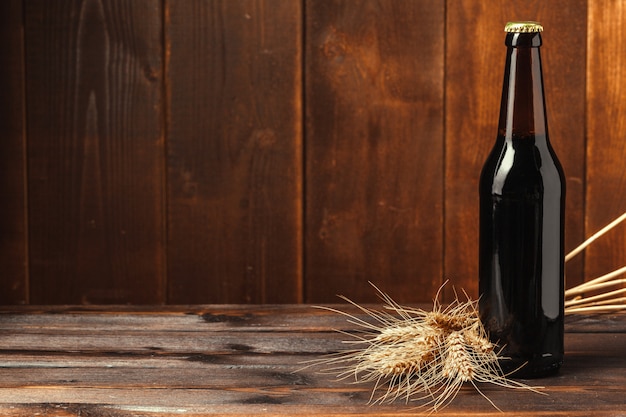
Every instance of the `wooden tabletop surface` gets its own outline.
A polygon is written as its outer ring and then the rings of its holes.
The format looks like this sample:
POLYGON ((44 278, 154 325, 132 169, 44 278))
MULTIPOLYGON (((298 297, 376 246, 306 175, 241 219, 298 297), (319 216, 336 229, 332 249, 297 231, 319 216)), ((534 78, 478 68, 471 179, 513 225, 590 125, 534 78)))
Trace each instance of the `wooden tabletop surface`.
MULTIPOLYGON (((0 307, 0 416, 193 416, 216 415, 249 416, 404 416, 422 413, 401 401, 390 405, 367 405, 372 385, 340 381, 316 368, 299 371, 304 362, 347 348, 343 341, 349 338, 334 330, 354 331, 355 327, 342 316, 305 305, 265 305, 259 306, 222 305, 218 306, 122 307, 0 307)), ((558 376, 529 382, 544 387, 545 395, 524 391, 515 391, 487 385, 480 388, 504 413, 499 412, 472 388, 462 389, 456 399, 437 415, 626 416, 626 314, 568 317, 566 327, 566 362, 558 376)))

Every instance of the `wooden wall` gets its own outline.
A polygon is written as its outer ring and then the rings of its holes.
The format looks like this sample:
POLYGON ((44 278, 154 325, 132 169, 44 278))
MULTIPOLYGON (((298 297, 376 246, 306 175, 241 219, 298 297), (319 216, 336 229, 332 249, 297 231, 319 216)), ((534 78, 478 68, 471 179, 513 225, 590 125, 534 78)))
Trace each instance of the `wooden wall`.
MULTIPOLYGON (((333 302, 338 292, 361 302, 376 300, 368 279, 401 302, 428 301, 446 278, 475 297, 477 290, 477 182, 480 168, 495 139, 504 62, 503 25, 508 20, 539 20, 545 25, 543 55, 550 135, 567 175, 567 250, 626 210, 626 3, 618 0, 132 0, 3 0, 0 6, 0 302, 6 304, 113 303, 264 303, 333 302)), ((567 265, 568 286, 626 264, 626 227, 620 227, 567 265)))

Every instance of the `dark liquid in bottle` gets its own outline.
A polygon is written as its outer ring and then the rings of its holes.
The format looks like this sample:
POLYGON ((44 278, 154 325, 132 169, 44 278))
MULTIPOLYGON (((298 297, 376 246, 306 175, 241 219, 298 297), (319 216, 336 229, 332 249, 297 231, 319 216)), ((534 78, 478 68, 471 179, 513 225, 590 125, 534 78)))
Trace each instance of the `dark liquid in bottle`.
POLYGON ((536 377, 550 374, 558 370, 563 360, 563 330, 564 318, 562 301, 563 285, 563 222, 564 192, 562 171, 545 136, 514 136, 508 142, 501 134, 483 169, 480 184, 480 239, 479 260, 481 318, 493 341, 504 347, 501 356, 507 357, 500 363, 504 371, 522 377, 536 377))

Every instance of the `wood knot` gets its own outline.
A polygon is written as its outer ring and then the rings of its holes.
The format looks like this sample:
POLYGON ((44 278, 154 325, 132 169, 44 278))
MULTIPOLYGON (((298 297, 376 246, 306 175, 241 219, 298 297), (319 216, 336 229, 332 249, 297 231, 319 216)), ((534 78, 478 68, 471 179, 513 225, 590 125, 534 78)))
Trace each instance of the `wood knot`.
POLYGON ((277 141, 276 135, 274 130, 267 128, 263 129, 258 129, 253 132, 252 137, 254 143, 258 145, 261 149, 272 147, 277 141))
POLYGON ((321 47, 322 52, 324 56, 330 60, 341 60, 346 55, 348 47, 347 46, 347 42, 345 34, 337 32, 335 28, 331 28, 330 32, 327 36, 321 47))

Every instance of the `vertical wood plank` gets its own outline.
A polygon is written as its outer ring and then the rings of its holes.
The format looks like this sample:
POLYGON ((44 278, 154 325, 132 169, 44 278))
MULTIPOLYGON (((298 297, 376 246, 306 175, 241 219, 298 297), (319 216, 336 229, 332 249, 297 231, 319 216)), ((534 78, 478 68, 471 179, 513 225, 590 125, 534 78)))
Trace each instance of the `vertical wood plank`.
POLYGON ((18 0, 0 1, 0 37, 3 45, 0 56, 0 154, 0 304, 21 304, 28 302, 27 249, 26 186, 24 103, 24 57, 22 23, 22 2, 18 0))
POLYGON ((252 0, 171 0, 167 3, 168 33, 168 89, 170 106, 168 144, 168 244, 169 298, 170 303, 251 302, 301 302, 302 228, 302 185, 301 67, 302 17, 301 2, 297 0, 272 1, 252 0))
POLYGON ((430 301, 442 281, 443 111, 444 1, 372 0, 351 1, 335 0, 306 3, 306 187, 306 301, 311 302, 337 301, 335 294, 341 293, 360 302, 376 300, 376 295, 368 283, 368 279, 399 301, 430 301))
POLYGON ((158 0, 116 1, 64 1, 26 0, 25 16, 30 228, 31 286, 32 303, 160 303, 164 301, 163 206, 163 142, 160 104, 162 84, 161 8, 158 0))
MULTIPOLYGON (((626 115, 626 4, 620 1, 604 0, 589 0, 589 6, 587 88, 588 97, 587 108, 588 141, 587 154, 586 227, 589 235, 597 231, 626 210, 626 115)), ((626 264, 626 226, 623 224, 589 246, 585 254, 585 273, 588 279, 603 275, 626 264)))
MULTIPOLYGON (((506 52, 503 29, 506 22, 513 20, 537 20, 544 25, 542 59, 550 139, 564 168, 567 182, 566 221, 566 251, 574 248, 583 238, 583 221, 585 141, 585 94, 586 0, 559 0, 550 2, 530 1, 508 1, 486 2, 478 0, 448 1, 447 17, 446 78, 446 221, 445 274, 455 286, 463 288, 475 298, 478 294, 478 180, 482 166, 495 141, 496 136, 506 52)), ((582 281, 582 263, 576 259, 567 266, 568 285, 582 281)))

